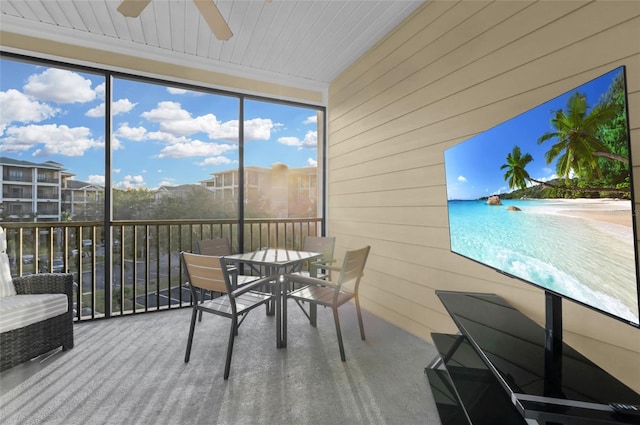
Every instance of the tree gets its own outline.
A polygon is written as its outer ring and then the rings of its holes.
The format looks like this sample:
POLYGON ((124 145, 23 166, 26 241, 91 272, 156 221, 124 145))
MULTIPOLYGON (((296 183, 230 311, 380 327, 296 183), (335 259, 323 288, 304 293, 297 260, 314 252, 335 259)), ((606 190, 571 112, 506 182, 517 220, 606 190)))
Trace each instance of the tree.
MULTIPOLYGON (((628 158, 629 156, 629 140, 627 120, 626 101, 626 96, 624 82, 624 74, 621 70, 616 76, 612 82, 607 92, 602 95, 600 102, 608 104, 616 111, 615 117, 599 127, 599 137, 612 153, 628 158)), ((609 186, 619 186, 630 187, 629 174, 629 162, 612 161, 600 157, 599 163, 606 180, 605 184, 609 186)))
POLYGON ((516 145, 513 148, 512 152, 507 155, 506 160, 507 162, 500 167, 500 169, 507 169, 504 176, 505 181, 507 181, 510 188, 513 189, 522 189, 526 188, 529 181, 549 187, 554 187, 544 182, 531 178, 525 168, 534 158, 528 153, 522 155, 520 147, 516 145))
POLYGON ((598 158, 607 158, 627 163, 628 158, 612 153, 599 137, 599 129, 611 121, 616 115, 616 109, 609 103, 601 103, 597 105, 587 114, 589 108, 585 95, 576 92, 567 100, 567 111, 561 110, 556 111, 555 115, 551 120, 551 124, 557 131, 544 133, 538 140, 539 145, 554 138, 558 141, 546 152, 545 157, 548 165, 557 157, 556 171, 558 175, 568 180, 573 171, 581 178, 591 179, 595 176, 602 178, 602 172, 598 158))
POLYGON ((556 197, 562 190, 564 193, 564 197, 570 197, 570 194, 579 192, 598 193, 604 190, 610 191, 613 193, 625 193, 629 190, 610 188, 599 188, 587 187, 583 184, 579 184, 575 187, 569 186, 569 179, 565 179, 564 186, 560 187, 550 183, 531 178, 525 168, 534 158, 528 153, 522 154, 520 147, 516 145, 506 158, 506 163, 501 166, 500 169, 506 169, 504 176, 504 180, 508 182, 510 189, 526 189, 528 182, 536 183, 542 187, 550 189, 553 191, 547 194, 540 193, 537 197, 556 197), (552 193, 554 196, 549 195, 552 193))
POLYGON ((163 220, 178 219, 200 219, 223 218, 218 213, 219 208, 214 202, 213 193, 204 187, 197 185, 185 185, 178 190, 171 192, 157 200, 154 205, 153 219, 163 220))
POLYGON ((150 218, 148 215, 150 207, 154 200, 154 194, 148 189, 141 188, 139 189, 131 189, 123 190, 113 189, 113 215, 115 220, 132 220, 150 218))

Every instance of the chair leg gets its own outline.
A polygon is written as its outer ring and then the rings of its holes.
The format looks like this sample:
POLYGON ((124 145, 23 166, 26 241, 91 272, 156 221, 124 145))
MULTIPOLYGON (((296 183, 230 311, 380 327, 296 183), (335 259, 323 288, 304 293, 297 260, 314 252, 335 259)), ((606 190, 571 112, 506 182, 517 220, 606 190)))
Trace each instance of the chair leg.
POLYGON ((185 363, 189 363, 190 355, 194 333, 196 321, 198 313, 196 306, 194 304, 191 321, 190 328, 185 356, 185 363))
POLYGON ((337 307, 332 307, 334 318, 336 329, 339 346, 341 359, 344 363, 346 360, 346 358, 343 343, 341 332, 339 317, 338 311, 337 307))
POLYGON ((316 327, 317 327, 317 304, 313 303, 309 303, 309 318, 311 326, 316 327))
POLYGON ((359 298, 355 295, 355 301, 358 319, 360 329, 361 337, 362 340, 365 340, 365 334, 364 329, 362 316, 359 302, 359 298))
POLYGON ((235 335, 237 331, 237 318, 233 317, 231 321, 231 325, 228 344, 227 351, 226 361, 224 373, 224 379, 227 380, 229 376, 234 341, 235 335))
MULTIPOLYGON (((202 288, 200 288, 200 300, 204 301, 204 289, 202 288)), ((203 311, 200 311, 198 321, 200 322, 202 321, 203 311)), ((199 300, 195 300, 195 303, 199 302, 197 301, 199 300)))

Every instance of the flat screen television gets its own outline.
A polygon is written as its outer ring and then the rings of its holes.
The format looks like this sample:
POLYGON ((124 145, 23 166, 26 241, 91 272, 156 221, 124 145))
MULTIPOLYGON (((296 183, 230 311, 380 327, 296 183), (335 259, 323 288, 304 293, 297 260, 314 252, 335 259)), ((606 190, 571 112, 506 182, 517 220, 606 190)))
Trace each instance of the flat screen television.
POLYGON ((619 67, 444 151, 451 250, 455 253, 543 289, 555 304, 547 304, 547 321, 554 313, 548 309, 565 298, 639 328, 639 293, 633 185, 630 148, 625 68, 619 67))

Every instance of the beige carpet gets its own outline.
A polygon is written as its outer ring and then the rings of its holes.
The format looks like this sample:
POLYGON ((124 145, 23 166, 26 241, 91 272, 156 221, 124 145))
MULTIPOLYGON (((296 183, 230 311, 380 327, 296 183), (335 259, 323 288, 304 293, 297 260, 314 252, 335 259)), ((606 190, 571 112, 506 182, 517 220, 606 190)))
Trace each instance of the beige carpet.
POLYGON ((290 303, 288 348, 275 349, 275 323, 273 317, 267 317, 262 309, 252 312, 242 325, 235 346, 230 378, 226 382, 222 378, 229 321, 208 314, 197 328, 190 363, 183 362, 190 315, 189 309, 162 312, 77 324, 75 330, 75 348, 67 352, 59 352, 47 359, 39 359, 0 374, 0 421, 3 425, 60 424, 372 424, 440 424, 424 371, 425 365, 436 355, 434 347, 364 311, 366 342, 360 339, 353 305, 342 306, 341 313, 347 362, 340 361, 331 310, 319 309, 318 328, 312 328, 295 305, 290 303))

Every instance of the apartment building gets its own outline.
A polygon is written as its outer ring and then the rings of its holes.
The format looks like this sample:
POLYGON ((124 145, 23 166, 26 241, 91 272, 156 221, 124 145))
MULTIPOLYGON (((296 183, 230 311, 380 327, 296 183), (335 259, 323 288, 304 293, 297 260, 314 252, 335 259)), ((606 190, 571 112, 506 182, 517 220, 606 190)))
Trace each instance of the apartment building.
POLYGON ((97 220, 103 217, 105 190, 103 186, 77 180, 73 180, 74 175, 70 174, 64 174, 62 179, 61 200, 62 209, 63 213, 68 213, 70 217, 76 220, 97 220))
MULTIPOLYGON (((279 218, 309 216, 315 216, 318 196, 317 167, 289 168, 285 163, 273 163, 271 168, 252 166, 245 167, 244 174, 244 182, 245 186, 244 199, 244 204, 259 211, 269 211, 273 217, 279 218)), ((239 195, 239 178, 237 168, 211 174, 211 178, 200 182, 200 184, 212 192, 216 202, 235 202, 239 195)))
POLYGON ((61 202, 61 195, 62 175, 64 171, 63 165, 52 161, 37 163, 4 157, 0 157, 0 181, 1 193, 0 202, 2 206, 2 217, 7 219, 35 221, 60 221, 62 209, 61 202))
POLYGON ((2 219, 26 221, 61 221, 64 212, 74 219, 92 220, 100 216, 104 198, 104 187, 85 182, 73 180, 74 174, 68 173, 62 164, 51 161, 39 163, 15 159, 7 157, 0 157, 0 183, 1 193, 0 200, 1 210, 0 215, 2 219))

